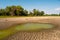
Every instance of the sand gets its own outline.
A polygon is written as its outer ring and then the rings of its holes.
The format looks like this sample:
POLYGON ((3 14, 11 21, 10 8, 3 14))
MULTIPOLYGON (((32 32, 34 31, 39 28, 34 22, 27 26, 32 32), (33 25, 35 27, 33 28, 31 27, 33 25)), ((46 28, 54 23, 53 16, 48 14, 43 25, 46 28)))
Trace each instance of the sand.
POLYGON ((10 27, 13 25, 24 23, 32 22, 45 23, 50 23, 56 26, 55 28, 51 29, 44 30, 38 31, 34 32, 36 31, 32 32, 27 32, 23 31, 25 32, 21 31, 20 31, 13 35, 11 35, 5 38, 4 40, 60 40, 60 17, 58 15, 57 17, 51 16, 45 17, 47 16, 43 17, 24 17, 12 18, 0 18, 0 30, 9 28, 10 27), (8 24, 7 25, 7 23, 8 23, 8 24))

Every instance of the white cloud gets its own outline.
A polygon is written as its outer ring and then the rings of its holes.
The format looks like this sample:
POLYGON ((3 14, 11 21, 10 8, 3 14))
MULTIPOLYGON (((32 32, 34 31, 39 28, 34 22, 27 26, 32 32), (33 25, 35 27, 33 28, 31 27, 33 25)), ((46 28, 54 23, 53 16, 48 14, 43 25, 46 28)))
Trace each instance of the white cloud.
POLYGON ((59 11, 60 11, 60 8, 57 8, 54 10, 59 11))

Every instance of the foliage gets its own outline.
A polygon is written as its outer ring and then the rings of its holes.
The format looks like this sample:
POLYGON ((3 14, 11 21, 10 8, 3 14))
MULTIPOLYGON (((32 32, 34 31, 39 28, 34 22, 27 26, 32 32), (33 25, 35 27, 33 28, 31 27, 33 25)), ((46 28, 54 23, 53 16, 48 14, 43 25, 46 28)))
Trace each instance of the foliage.
POLYGON ((35 9, 34 8, 32 13, 31 11, 29 14, 31 16, 43 16, 45 14, 44 11, 40 11, 35 9))
POLYGON ((59 14, 45 14, 44 11, 40 11, 36 9, 33 9, 31 13, 31 11, 29 12, 26 10, 21 6, 8 6, 4 9, 0 9, 0 16, 60 16, 60 12, 59 14))

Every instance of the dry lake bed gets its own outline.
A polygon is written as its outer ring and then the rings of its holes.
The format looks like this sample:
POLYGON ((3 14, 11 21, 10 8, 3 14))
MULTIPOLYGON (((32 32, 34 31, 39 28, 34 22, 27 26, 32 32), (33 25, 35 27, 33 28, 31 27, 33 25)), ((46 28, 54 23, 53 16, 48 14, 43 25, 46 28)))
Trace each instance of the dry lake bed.
POLYGON ((60 17, 58 16, 46 16, 44 17, 20 17, 8 18, 9 17, 5 18, 0 18, 0 39, 3 40, 60 40, 60 17))

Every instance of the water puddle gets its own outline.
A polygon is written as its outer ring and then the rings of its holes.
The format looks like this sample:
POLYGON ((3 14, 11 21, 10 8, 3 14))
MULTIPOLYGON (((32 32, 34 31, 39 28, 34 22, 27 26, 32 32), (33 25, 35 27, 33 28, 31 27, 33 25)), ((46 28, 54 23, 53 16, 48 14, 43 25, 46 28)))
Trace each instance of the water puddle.
POLYGON ((16 30, 27 30, 25 31, 32 30, 43 29, 53 28, 54 26, 51 24, 46 24, 40 23, 42 24, 36 23, 27 23, 25 24, 17 25, 16 28, 16 30))
POLYGON ((0 39, 1 39, 6 37, 19 31, 28 31, 33 30, 44 29, 53 28, 54 26, 50 24, 45 24, 33 23, 27 23, 25 24, 16 25, 16 26, 3 30, 0 30, 0 39))

